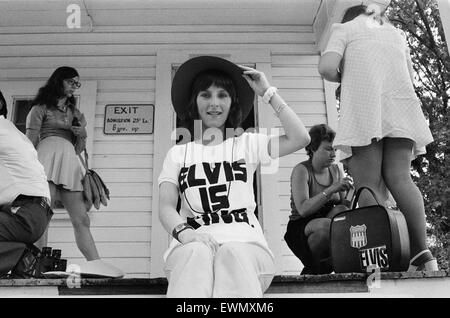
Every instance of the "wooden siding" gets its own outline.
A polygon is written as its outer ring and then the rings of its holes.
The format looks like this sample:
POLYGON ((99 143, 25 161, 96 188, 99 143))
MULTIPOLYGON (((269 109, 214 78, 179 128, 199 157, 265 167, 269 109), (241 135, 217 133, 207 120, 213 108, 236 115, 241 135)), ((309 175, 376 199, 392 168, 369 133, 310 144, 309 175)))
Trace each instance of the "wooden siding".
POLYGON ((116 1, 86 0, 1 0, 0 4, 0 20, 2 26, 19 27, 24 25, 43 28, 49 26, 60 27, 64 25, 68 16, 66 9, 71 3, 80 6, 82 27, 117 26, 127 26, 131 23, 136 26, 173 25, 187 26, 201 24, 227 25, 232 24, 266 25, 275 26, 282 24, 298 24, 311 25, 314 21, 315 15, 321 2, 314 0, 277 0, 275 6, 273 0, 137 0, 116 1), (93 18, 89 21, 88 14, 93 18))
MULTIPOLYGON (((301 119, 308 129, 313 125, 327 122, 327 116, 324 91, 324 83, 317 70, 319 58, 318 54, 282 54, 272 53, 272 76, 274 85, 278 87, 281 94, 301 119)), ((282 275, 298 275, 303 267, 299 259, 294 256, 286 244, 283 238, 289 218, 290 212, 290 178, 293 167, 298 163, 307 159, 306 151, 302 149, 290 155, 280 158, 280 167, 278 173, 278 179, 279 217, 281 230, 279 239, 282 261, 282 275)))
MULTIPOLYGON (((10 27, 0 28, 0 81, 45 80, 57 66, 68 65, 78 68, 81 80, 96 80, 98 85, 93 136, 92 165, 105 180, 111 191, 112 198, 108 206, 90 213, 92 230, 101 256, 124 270, 128 277, 150 277, 151 222, 152 191, 153 181, 160 171, 153 171, 154 144, 153 135, 128 135, 116 136, 103 134, 104 107, 108 103, 155 103, 156 71, 156 54, 158 50, 168 49, 191 50, 252 49, 267 49, 271 51, 273 84, 279 88, 282 95, 308 127, 327 120, 323 82, 317 71, 318 56, 312 27, 289 25, 284 26, 230 25, 215 26, 211 25, 172 25, 145 27, 97 27, 93 33, 75 32, 71 33, 56 27, 47 27, 43 33, 24 27, 10 27)), ((57 215, 52 221, 49 233, 49 245, 55 248, 62 248, 63 256, 71 262, 80 261, 82 257, 75 244, 71 224, 67 217, 57 215)), ((307 158, 302 150, 280 160, 279 187, 280 225, 284 234, 288 217, 290 172, 295 164, 307 158)), ((280 237, 279 242, 283 257, 283 274, 297 274, 301 266, 280 237)), ((170 107, 170 105, 156 105, 156 107, 170 107)))

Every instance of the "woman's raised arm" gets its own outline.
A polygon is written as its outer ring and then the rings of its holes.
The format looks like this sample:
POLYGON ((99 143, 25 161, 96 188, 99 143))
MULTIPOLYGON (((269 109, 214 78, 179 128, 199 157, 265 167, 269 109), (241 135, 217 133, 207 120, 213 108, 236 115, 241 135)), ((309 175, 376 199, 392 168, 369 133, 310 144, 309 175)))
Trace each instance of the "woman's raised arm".
POLYGON ((270 140, 268 147, 269 154, 273 158, 284 156, 307 146, 310 141, 309 135, 303 123, 294 111, 290 108, 279 94, 270 85, 264 73, 249 67, 239 65, 243 71, 243 76, 247 81, 256 94, 262 97, 270 89, 273 93, 269 101, 280 121, 286 134, 274 137, 270 140), (278 147, 274 147, 276 143, 278 147))

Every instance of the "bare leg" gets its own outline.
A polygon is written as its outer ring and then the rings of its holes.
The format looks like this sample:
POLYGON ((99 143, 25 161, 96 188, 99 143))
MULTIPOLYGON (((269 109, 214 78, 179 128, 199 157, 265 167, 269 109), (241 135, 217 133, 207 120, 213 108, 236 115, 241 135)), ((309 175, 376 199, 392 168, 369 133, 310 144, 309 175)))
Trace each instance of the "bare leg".
POLYGON ((308 240, 308 244, 313 255, 316 260, 319 261, 324 258, 329 257, 329 242, 330 244, 329 232, 331 221, 329 218, 319 218, 311 220, 306 226, 305 229, 305 234, 308 240))
POLYGON ((386 138, 384 142, 383 167, 383 175, 387 186, 405 217, 409 232, 411 253, 411 257, 424 250, 427 249, 426 238, 426 225, 424 204, 422 194, 414 183, 411 177, 410 170, 413 141, 405 138, 386 138))
POLYGON ((100 258, 90 230, 90 220, 85 207, 82 192, 79 192, 63 190, 61 193, 61 198, 64 206, 68 211, 74 230, 75 238, 78 248, 88 261, 95 260, 100 258))
POLYGON ((348 210, 350 209, 347 206, 343 205, 336 205, 326 216, 327 218, 332 219, 333 217, 341 212, 348 210))
MULTIPOLYGON (((48 242, 48 227, 47 227, 44 233, 34 244, 40 249, 41 249, 46 246, 47 246, 48 242)), ((54 202, 56 195, 56 187, 54 183, 52 182, 48 182, 49 186, 50 193, 51 199, 51 206, 53 209, 55 202, 54 202)))
MULTIPOLYGON (((367 146, 357 147, 352 147, 353 155, 348 160, 348 165, 349 171, 355 182, 355 190, 357 190, 361 187, 367 187, 373 190, 377 197, 378 202, 383 205, 387 198, 387 194, 386 187, 383 180, 382 175, 383 145, 383 140, 373 143, 367 146)), ((358 202, 360 206, 367 206, 376 204, 371 194, 367 191, 363 191, 358 202)))

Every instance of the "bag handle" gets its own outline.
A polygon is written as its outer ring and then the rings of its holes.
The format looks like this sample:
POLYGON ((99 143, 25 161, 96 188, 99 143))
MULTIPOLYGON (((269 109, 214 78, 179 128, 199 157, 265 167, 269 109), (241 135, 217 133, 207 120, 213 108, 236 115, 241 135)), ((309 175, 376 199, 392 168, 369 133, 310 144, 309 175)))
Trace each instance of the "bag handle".
POLYGON ((78 156, 86 171, 87 172, 89 171, 88 160, 88 155, 87 150, 85 147, 83 151, 84 153, 84 159, 81 155, 81 154, 82 153, 78 154, 78 156))
POLYGON ((359 197, 360 195, 363 190, 367 190, 370 192, 377 203, 379 205, 380 205, 373 190, 368 187, 360 187, 355 194, 353 199, 352 208, 350 209, 354 210, 356 207, 357 201, 358 203, 359 197))

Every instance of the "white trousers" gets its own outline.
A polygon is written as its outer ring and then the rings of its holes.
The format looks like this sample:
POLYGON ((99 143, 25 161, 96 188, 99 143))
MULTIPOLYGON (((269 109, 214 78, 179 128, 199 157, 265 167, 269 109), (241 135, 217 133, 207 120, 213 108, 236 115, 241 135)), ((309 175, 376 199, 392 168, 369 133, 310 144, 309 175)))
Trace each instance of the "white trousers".
POLYGON ((275 274, 275 268, 273 259, 267 251, 258 245, 239 242, 231 242, 222 244, 214 255, 211 249, 203 243, 197 242, 193 242, 176 247, 166 259, 165 269, 169 284, 168 283, 167 297, 200 298, 216 298, 245 297, 252 298, 261 297, 269 286, 275 274))

